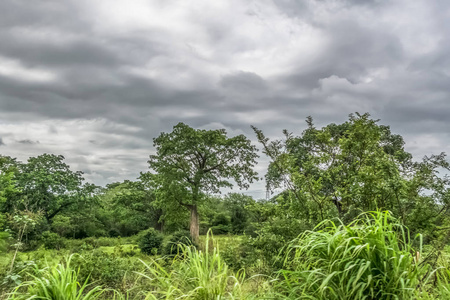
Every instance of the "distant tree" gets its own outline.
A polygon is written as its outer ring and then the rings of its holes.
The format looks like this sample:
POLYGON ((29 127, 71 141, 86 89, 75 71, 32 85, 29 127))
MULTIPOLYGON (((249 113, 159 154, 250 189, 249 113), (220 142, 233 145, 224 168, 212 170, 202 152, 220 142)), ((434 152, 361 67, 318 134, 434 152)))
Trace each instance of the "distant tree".
POLYGON ((20 190, 17 184, 16 176, 18 173, 18 167, 21 165, 15 159, 8 156, 0 156, 0 229, 1 227, 1 213, 9 212, 11 204, 11 199, 17 198, 20 190))
POLYGON ((95 185, 83 183, 84 179, 81 171, 72 171, 69 166, 65 163, 62 155, 44 154, 37 157, 32 157, 28 159, 27 163, 20 165, 20 172, 17 176, 17 183, 21 190, 21 197, 20 202, 16 204, 20 210, 26 209, 32 211, 41 211, 50 224, 53 218, 57 215, 72 208, 76 205, 86 205, 90 203, 95 196, 97 187, 95 185))
POLYGON ((151 179, 158 188, 159 192, 158 196, 164 206, 186 207, 190 212, 190 232, 194 241, 198 241, 199 233, 199 218, 198 207, 207 192, 218 193, 222 187, 233 187, 232 180, 241 188, 248 188, 249 184, 257 179, 257 174, 253 169, 257 156, 257 148, 243 135, 228 138, 225 130, 199 130, 192 128, 185 124, 180 123, 173 127, 172 133, 161 133, 159 137, 154 139, 154 145, 156 149, 156 154, 150 156, 149 167, 153 171, 151 179))
POLYGON ((230 193, 224 197, 225 206, 229 212, 232 232, 236 234, 242 234, 245 230, 250 220, 250 213, 247 207, 251 205, 256 201, 251 197, 243 194, 235 193, 230 193))
POLYGON ((142 180, 134 181, 124 180, 126 181, 108 184, 102 193, 100 198, 102 209, 102 220, 108 229, 109 235, 119 234, 122 236, 127 236, 152 227, 162 232, 161 209, 156 206, 155 202, 156 198, 153 191, 147 188, 146 184, 142 180))

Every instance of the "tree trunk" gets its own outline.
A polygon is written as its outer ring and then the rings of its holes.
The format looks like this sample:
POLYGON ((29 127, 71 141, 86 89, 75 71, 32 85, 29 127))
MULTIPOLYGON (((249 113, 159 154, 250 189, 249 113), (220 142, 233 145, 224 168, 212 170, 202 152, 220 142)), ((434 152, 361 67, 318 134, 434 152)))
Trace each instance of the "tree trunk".
POLYGON ((155 226, 154 225, 155 230, 157 230, 161 232, 161 233, 164 232, 164 222, 165 224, 163 217, 163 213, 162 209, 158 209, 156 212, 157 216, 157 220, 155 226))
POLYGON ((199 217, 198 210, 196 205, 191 205, 190 208, 191 215, 190 224, 190 234, 194 243, 198 243, 199 239, 199 217))

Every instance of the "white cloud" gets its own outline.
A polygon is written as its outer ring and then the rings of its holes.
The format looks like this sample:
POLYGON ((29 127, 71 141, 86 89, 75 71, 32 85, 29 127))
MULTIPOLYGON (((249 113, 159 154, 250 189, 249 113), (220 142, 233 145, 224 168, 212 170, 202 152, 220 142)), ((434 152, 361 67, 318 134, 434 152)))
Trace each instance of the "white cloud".
POLYGON ((0 56, 0 75, 12 78, 18 80, 22 81, 37 82, 37 83, 44 82, 50 82, 56 80, 56 74, 44 69, 27 67, 22 64, 19 60, 11 59, 4 57, 0 56))

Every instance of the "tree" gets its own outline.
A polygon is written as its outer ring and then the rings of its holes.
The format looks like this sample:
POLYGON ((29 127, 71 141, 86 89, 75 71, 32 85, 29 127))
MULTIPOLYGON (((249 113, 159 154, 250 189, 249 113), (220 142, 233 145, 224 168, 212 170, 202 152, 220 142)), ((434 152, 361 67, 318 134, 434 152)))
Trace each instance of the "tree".
POLYGON ((17 177, 17 183, 22 192, 21 201, 18 205, 21 210, 26 209, 32 211, 42 211, 49 224, 54 217, 60 213, 68 210, 77 204, 87 203, 91 202, 96 192, 97 187, 91 184, 83 184, 82 171, 72 171, 69 166, 65 163, 63 155, 44 154, 37 157, 32 157, 28 159, 27 163, 20 166, 20 171, 17 177))
POLYGON ((252 205, 256 201, 252 197, 243 194, 235 193, 229 193, 224 199, 225 205, 230 214, 230 220, 232 228, 232 232, 235 234, 242 234, 245 230, 249 222, 250 218, 250 213, 246 206, 252 205))
POLYGON ((18 172, 18 168, 20 165, 15 159, 8 156, 0 156, 0 229, 2 226, 2 217, 1 213, 7 211, 10 204, 10 198, 16 198, 20 191, 18 187, 17 188, 16 176, 18 172))
POLYGON ((100 212, 102 221, 106 226, 110 235, 114 235, 127 236, 138 233, 139 231, 153 227, 157 230, 162 231, 162 224, 160 221, 161 213, 161 209, 155 206, 155 197, 153 191, 146 188, 144 181, 134 181, 124 180, 126 181, 108 184, 101 195, 100 200, 102 208, 100 212))
POLYGON ((150 156, 149 167, 154 172, 152 178, 159 191, 159 198, 164 200, 164 206, 181 206, 187 208, 190 213, 190 232, 194 241, 198 241, 199 233, 199 218, 198 207, 207 192, 218 193, 221 188, 233 186, 231 179, 241 188, 248 188, 250 183, 258 179, 257 174, 253 169, 257 156, 257 150, 244 135, 228 138, 225 129, 213 130, 197 130, 183 123, 178 123, 171 133, 163 133, 153 140, 156 148, 156 154, 150 156))
POLYGON ((411 215, 422 218, 418 212, 429 220, 435 218, 439 209, 447 211, 449 202, 448 179, 437 175, 439 168, 449 169, 449 165, 445 160, 445 154, 427 157, 423 162, 413 162, 412 155, 404 150, 404 142, 401 136, 392 134, 388 126, 379 125, 377 120, 371 119, 369 114, 352 114, 347 122, 340 124, 331 124, 319 129, 315 127, 310 116, 307 120, 307 128, 300 136, 296 137, 286 131, 284 140, 269 141, 259 129, 253 127, 264 148, 264 152, 272 159, 266 177, 268 189, 283 188, 289 192, 276 199, 279 203, 289 208, 292 216, 300 217, 314 224, 328 218, 337 216, 349 221, 362 212, 376 210, 389 210, 406 223, 413 221, 411 215), (434 201, 426 194, 432 192, 434 201), (422 207, 427 207, 426 212, 422 207))

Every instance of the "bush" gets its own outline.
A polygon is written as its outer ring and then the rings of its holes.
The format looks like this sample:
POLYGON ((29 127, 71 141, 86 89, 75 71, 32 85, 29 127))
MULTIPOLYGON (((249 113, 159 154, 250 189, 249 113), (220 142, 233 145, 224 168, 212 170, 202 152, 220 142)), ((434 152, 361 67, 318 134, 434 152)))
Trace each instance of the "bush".
POLYGON ((174 256, 178 254, 180 245, 194 246, 198 246, 193 242, 189 232, 187 231, 178 231, 178 232, 173 233, 168 242, 165 246, 163 250, 163 254, 169 256, 174 256))
POLYGON ((83 251, 87 251, 95 249, 94 248, 91 244, 87 244, 84 240, 78 239, 68 239, 66 240, 65 241, 65 247, 72 253, 79 253, 83 251))
POLYGON ((10 263, 8 260, 8 266, 4 266, 4 268, 0 268, 0 300, 2 295, 7 293, 5 292, 9 292, 24 282, 24 281, 32 279, 32 276, 36 275, 37 266, 34 261, 23 261, 18 258, 15 262, 11 271, 9 267, 10 263))
POLYGON ((230 217, 226 214, 222 212, 217 214, 213 217, 212 225, 214 225, 210 227, 214 234, 226 234, 230 232, 231 232, 231 228, 230 217))
POLYGON ((139 246, 141 250, 142 253, 150 255, 154 255, 160 253, 161 253, 163 239, 164 239, 163 235, 155 230, 156 229, 150 228, 147 232, 141 239, 139 242, 139 246))
POLYGON ((289 299, 347 300, 356 299, 415 299, 414 295, 418 293, 418 289, 421 285, 421 280, 428 270, 427 266, 419 264, 419 256, 411 246, 408 230, 401 225, 386 212, 367 213, 348 225, 337 225, 330 221, 322 223, 317 231, 307 231, 289 245, 285 261, 285 270, 279 271, 284 280, 278 285, 282 295, 289 299))
POLYGON ((104 237, 100 237, 96 239, 96 245, 99 247, 114 247, 122 244, 121 239, 119 238, 104 237))
POLYGON ((89 282, 94 282, 99 285, 113 289, 127 290, 127 279, 132 280, 134 275, 133 271, 139 270, 140 264, 135 260, 128 258, 117 257, 116 255, 105 253, 97 249, 90 253, 79 256, 75 255, 72 259, 72 264, 75 269, 79 269, 79 277, 81 281, 89 280, 89 282))
POLYGON ((229 225, 220 224, 218 225, 213 226, 210 228, 214 234, 218 235, 222 234, 226 234, 230 233, 231 229, 231 226, 229 225))
POLYGON ((8 239, 10 238, 10 234, 7 232, 1 232, 0 230, 0 252, 2 252, 7 251, 8 247, 8 239))
POLYGON ((222 240, 219 242, 220 246, 220 254, 224 261, 233 271, 238 271, 245 268, 246 275, 249 275, 249 271, 255 264, 260 257, 260 253, 253 248, 249 243, 249 239, 245 237, 239 238, 235 236, 230 236, 225 239, 227 240, 222 240))
POLYGON ((55 249, 59 250, 65 247, 65 240, 56 233, 50 231, 46 231, 42 233, 41 240, 43 244, 46 249, 55 249))
POLYGON ((288 244, 306 230, 311 228, 305 222, 295 219, 279 218, 275 217, 268 221, 258 225, 255 229, 254 235, 249 238, 248 241, 249 245, 254 248, 254 252, 260 254, 265 265, 276 270, 282 267, 282 259, 280 259, 280 253, 285 247, 288 244))

